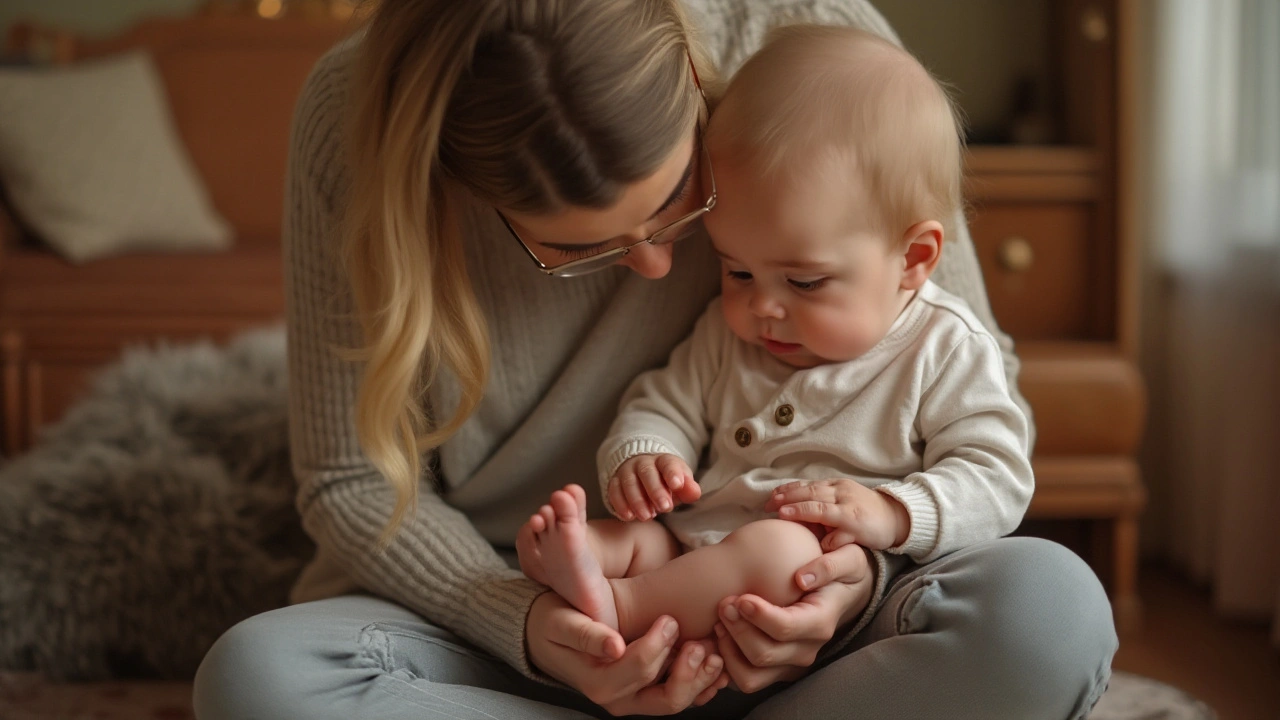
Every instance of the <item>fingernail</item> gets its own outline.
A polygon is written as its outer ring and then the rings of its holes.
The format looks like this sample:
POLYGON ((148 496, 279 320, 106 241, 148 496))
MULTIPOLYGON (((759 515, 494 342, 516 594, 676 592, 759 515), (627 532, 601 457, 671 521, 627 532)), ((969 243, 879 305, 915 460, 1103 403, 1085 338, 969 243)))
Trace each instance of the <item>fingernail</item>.
POLYGON ((803 589, 807 589, 816 581, 816 577, 814 574, 810 574, 806 573, 808 574, 803 574, 800 578, 800 585, 803 589))
POLYGON ((680 477, 674 477, 670 482, 672 489, 680 489, 683 485, 684 480, 680 477))
POLYGON ((664 512, 666 511, 670 511, 672 508, 670 501, 664 499, 661 503, 661 508, 664 512))
POLYGON ((719 672, 723 664, 723 659, 719 656, 713 654, 708 658, 704 667, 704 673, 713 674, 719 672))
POLYGON ((779 514, 783 516, 794 516, 796 511, 794 507, 789 506, 785 506, 779 509, 779 514))
POLYGON ((673 620, 667 620, 663 628, 663 635, 669 640, 674 640, 678 632, 678 624, 673 620))
POLYGON ((689 658, 689 663, 691 667, 696 667, 701 663, 705 656, 705 649, 702 645, 697 645, 690 651, 689 658))
POLYGON ((728 605, 724 610, 724 615, 727 620, 734 622, 738 621, 740 618, 737 608, 732 605, 728 605))
POLYGON ((752 603, 744 602, 739 605, 739 609, 742 614, 749 617, 755 616, 756 610, 755 606, 752 603))

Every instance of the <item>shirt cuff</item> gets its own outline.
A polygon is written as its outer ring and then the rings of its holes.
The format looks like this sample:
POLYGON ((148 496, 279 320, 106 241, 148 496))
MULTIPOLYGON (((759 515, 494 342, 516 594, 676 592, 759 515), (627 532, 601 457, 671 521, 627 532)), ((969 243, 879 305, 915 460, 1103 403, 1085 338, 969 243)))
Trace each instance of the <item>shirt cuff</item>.
POLYGON ((887 549, 889 553, 907 555, 918 562, 929 554, 937 546, 939 531, 939 516, 937 504, 931 492, 922 483, 911 481, 902 481, 879 486, 874 489, 900 501, 906 508, 911 520, 911 529, 908 537, 902 545, 887 549))
POLYGON ((617 515, 609 502, 608 491, 609 482, 623 463, 627 460, 638 455, 657 454, 668 454, 682 457, 682 455, 663 438, 656 436, 638 436, 628 440, 607 455, 599 464, 599 475, 598 480, 606 509, 612 514, 617 515))

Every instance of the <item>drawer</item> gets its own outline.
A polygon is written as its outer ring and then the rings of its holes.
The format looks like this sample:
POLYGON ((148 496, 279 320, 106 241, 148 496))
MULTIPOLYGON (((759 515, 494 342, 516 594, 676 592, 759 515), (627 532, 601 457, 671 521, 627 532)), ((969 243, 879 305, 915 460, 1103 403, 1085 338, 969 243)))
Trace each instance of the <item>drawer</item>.
POLYGON ((1046 202, 1008 203, 988 202, 970 212, 969 223, 993 311, 1001 329, 1020 340, 1090 339, 1096 299, 1091 291, 1093 262, 1090 239, 1094 224, 1093 205, 1086 203, 1046 202))

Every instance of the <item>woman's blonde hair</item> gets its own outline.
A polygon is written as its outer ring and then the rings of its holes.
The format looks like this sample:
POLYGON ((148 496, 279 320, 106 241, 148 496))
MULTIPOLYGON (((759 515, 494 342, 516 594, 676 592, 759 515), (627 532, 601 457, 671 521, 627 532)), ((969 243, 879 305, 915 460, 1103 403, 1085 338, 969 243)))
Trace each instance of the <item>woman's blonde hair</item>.
POLYGON ((788 182, 823 173, 826 181, 846 184, 868 193, 883 230, 894 237, 921 220, 938 220, 950 238, 963 206, 963 122, 944 87, 908 52, 879 36, 858 28, 801 24, 776 28, 767 37, 761 49, 736 72, 708 129, 708 142, 726 148, 744 168, 775 182, 788 182))
POLYGON ((677 0, 399 0, 380 2, 370 16, 352 84, 354 99, 349 144, 352 181, 346 200, 344 258, 363 331, 363 347, 353 354, 364 364, 354 420, 363 451, 394 487, 398 500, 380 541, 385 547, 417 501, 422 452, 438 447, 462 426, 481 401, 490 362, 486 323, 468 275, 459 224, 462 204, 471 200, 526 213, 553 213, 568 206, 606 208, 616 201, 626 186, 651 175, 690 132, 702 107, 690 63, 693 58, 704 78, 711 70, 691 40, 691 27, 677 0), (426 409, 427 390, 441 370, 454 375, 461 389, 459 405, 443 415, 426 409))

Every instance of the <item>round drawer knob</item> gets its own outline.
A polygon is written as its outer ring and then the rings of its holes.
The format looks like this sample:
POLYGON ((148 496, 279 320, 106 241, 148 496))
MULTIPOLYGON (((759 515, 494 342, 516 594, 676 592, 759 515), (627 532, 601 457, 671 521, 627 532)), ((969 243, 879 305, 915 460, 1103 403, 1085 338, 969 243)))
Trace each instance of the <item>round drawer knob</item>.
POLYGON ((1031 245, 1024 237, 1014 236, 1006 239, 999 244, 998 256, 1001 266, 1008 271, 1016 273, 1026 272, 1034 264, 1034 252, 1031 245))
POLYGON ((1110 30, 1108 21, 1102 10, 1097 7, 1091 7, 1085 10, 1081 18, 1081 33, 1088 40, 1095 43, 1100 43, 1107 39, 1110 30))
POLYGON ((739 427, 736 431, 734 437, 737 444, 741 447, 745 447, 749 446, 752 440, 752 436, 750 430, 745 427, 739 427))
POLYGON ((777 424, 781 426, 787 426, 791 424, 794 419, 794 407, 788 404, 783 404, 776 409, 774 417, 777 424))

